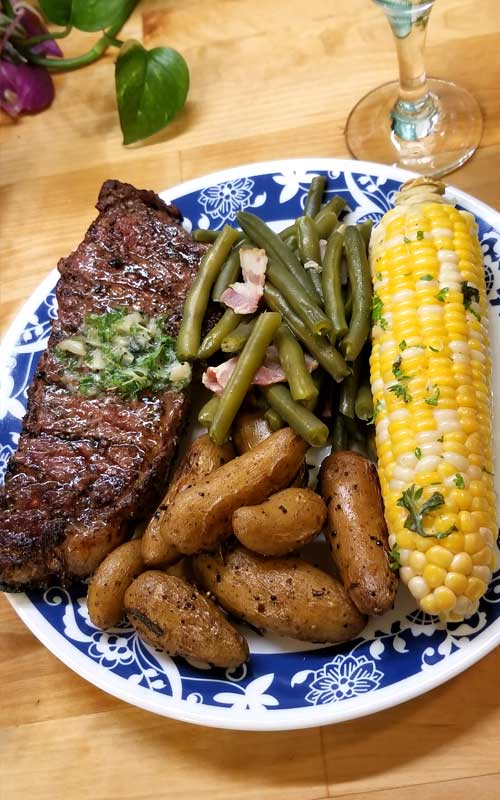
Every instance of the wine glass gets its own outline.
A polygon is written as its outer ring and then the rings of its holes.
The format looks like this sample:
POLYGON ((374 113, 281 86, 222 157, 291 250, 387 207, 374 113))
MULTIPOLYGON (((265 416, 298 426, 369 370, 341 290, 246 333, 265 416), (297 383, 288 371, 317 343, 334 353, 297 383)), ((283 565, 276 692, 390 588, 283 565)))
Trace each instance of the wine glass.
POLYGON ((477 101, 468 91, 449 81, 427 78, 424 63, 424 49, 428 20, 435 0, 374 0, 385 12, 394 35, 399 65, 399 81, 387 83, 373 90, 360 100, 351 112, 346 125, 346 140, 350 151, 357 158, 381 162, 413 170, 429 176, 441 176, 455 169, 471 157, 480 141, 482 130, 482 115, 477 101))

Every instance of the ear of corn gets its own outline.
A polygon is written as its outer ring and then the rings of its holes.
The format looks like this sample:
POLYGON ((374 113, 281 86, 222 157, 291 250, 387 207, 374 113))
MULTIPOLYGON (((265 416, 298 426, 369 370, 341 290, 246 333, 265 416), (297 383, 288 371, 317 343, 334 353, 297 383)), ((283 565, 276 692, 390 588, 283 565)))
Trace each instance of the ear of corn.
POLYGON ((474 218, 445 201, 443 184, 419 178, 406 185, 372 236, 371 263, 374 291, 371 372, 380 477, 392 547, 399 549, 400 577, 425 612, 456 622, 473 614, 490 581, 495 564, 497 526, 492 457, 492 411, 487 306, 482 257, 474 218))

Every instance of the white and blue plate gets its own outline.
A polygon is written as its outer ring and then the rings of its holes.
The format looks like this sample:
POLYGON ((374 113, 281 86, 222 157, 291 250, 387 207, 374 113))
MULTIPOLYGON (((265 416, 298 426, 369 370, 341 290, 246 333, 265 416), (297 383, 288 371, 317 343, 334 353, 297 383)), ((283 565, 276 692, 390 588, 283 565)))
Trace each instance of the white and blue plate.
MULTIPOLYGON (((500 641, 500 572, 496 573, 477 613, 464 623, 444 625, 417 610, 405 589, 401 587, 394 610, 378 618, 372 618, 360 637, 350 643, 324 647, 271 636, 260 636, 241 626, 250 641, 251 658, 248 664, 235 670, 218 669, 162 654, 139 639, 127 623, 106 632, 96 629, 89 620, 83 584, 69 589, 54 587, 39 593, 8 595, 13 607, 37 638, 70 668, 100 688, 132 704, 163 715, 199 724, 233 729, 266 730, 301 728, 343 721, 381 710, 422 694, 464 670, 493 649, 500 641)), ((162 197, 179 205, 187 227, 218 228, 227 223, 234 224, 237 210, 251 210, 279 229, 301 213, 312 176, 319 174, 327 176, 327 196, 340 193, 346 200, 353 220, 379 220, 392 205, 395 192, 409 174, 387 166, 346 160, 310 158, 248 165, 206 176, 165 191, 162 197)), ((2 474, 16 445, 27 401, 27 389, 39 357, 45 348, 56 309, 54 289, 58 275, 54 269, 21 310, 5 339, 0 400, 0 469, 2 474)), ((493 347, 500 339, 500 214, 462 192, 450 188, 448 194, 476 216, 485 263, 493 347)), ((494 355, 494 389, 497 413, 500 413, 500 353, 494 355)))

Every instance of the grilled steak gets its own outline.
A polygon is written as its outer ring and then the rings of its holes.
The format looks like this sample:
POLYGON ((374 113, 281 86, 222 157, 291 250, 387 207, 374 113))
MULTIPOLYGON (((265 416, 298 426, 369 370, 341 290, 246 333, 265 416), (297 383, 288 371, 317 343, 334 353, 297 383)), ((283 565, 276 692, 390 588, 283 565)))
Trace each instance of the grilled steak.
POLYGON ((185 392, 171 390, 127 400, 115 393, 91 398, 69 389, 63 379, 64 367, 53 351, 59 342, 81 330, 86 315, 123 307, 152 316, 165 315, 169 334, 177 335, 184 300, 206 246, 193 241, 181 226, 181 215, 174 206, 168 206, 155 194, 115 181, 106 181, 101 190, 97 206, 99 214, 76 251, 59 262, 60 279, 57 286, 59 312, 29 392, 29 401, 18 448, 11 458, 0 498, 0 581, 2 588, 10 591, 45 585, 53 579, 65 582, 91 574, 106 554, 129 535, 135 522, 149 510, 165 481, 189 409, 185 392))

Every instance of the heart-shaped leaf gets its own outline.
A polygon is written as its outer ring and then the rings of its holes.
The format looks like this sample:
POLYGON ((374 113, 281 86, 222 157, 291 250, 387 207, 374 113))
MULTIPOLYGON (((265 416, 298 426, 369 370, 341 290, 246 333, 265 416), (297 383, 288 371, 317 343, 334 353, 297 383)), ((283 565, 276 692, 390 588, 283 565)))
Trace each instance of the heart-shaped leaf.
POLYGON ((189 87, 189 71, 184 58, 176 51, 170 48, 160 47, 147 51, 138 41, 130 40, 121 47, 115 69, 115 79, 118 108, 124 144, 129 144, 148 137, 165 127, 184 106, 189 87))
POLYGON ((59 25, 66 25, 70 24, 82 31, 93 32, 116 26, 122 26, 130 15, 138 0, 40 0, 40 8, 48 20, 59 25))
POLYGON ((72 11, 72 0, 39 0, 39 5, 42 12, 48 21, 63 26, 70 24, 72 11))

